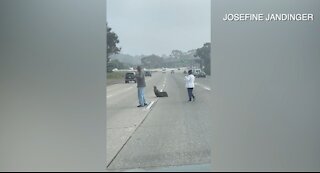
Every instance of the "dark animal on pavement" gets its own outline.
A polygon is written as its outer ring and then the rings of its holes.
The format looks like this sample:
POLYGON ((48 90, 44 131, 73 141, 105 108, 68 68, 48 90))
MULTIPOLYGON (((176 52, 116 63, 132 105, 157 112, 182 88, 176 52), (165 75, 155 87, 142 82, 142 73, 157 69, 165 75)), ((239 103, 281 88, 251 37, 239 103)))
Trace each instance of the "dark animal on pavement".
POLYGON ((168 97, 168 96, 167 92, 163 91, 161 92, 156 88, 158 87, 154 86, 154 92, 157 97, 168 97))

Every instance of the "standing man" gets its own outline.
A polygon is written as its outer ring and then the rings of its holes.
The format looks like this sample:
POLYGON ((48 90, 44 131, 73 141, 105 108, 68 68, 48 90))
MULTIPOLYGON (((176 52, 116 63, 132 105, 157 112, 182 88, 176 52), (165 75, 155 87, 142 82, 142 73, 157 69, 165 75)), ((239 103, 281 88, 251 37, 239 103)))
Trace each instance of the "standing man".
POLYGON ((145 78, 144 72, 142 70, 140 66, 138 66, 137 69, 136 79, 137 83, 138 93, 139 105, 136 107, 143 107, 149 105, 146 102, 144 95, 144 88, 146 87, 145 78))
POLYGON ((195 85, 194 83, 195 79, 194 75, 192 74, 192 70, 189 70, 188 73, 187 77, 186 75, 185 77, 187 92, 188 90, 189 101, 191 101, 193 97, 193 101, 195 101, 195 96, 193 94, 193 89, 195 85))

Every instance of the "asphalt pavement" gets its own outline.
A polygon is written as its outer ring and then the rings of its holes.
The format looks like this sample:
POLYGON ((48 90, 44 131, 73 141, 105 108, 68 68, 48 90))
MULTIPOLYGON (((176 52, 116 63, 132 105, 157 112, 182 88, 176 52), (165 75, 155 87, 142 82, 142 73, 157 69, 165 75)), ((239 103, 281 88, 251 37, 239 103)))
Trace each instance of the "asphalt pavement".
POLYGON ((180 70, 173 74, 157 72, 151 77, 146 78, 147 85, 145 95, 149 106, 142 108, 138 108, 137 89, 135 83, 125 84, 116 84, 107 87, 107 166, 108 170, 130 171, 138 170, 183 170, 183 168, 199 168, 198 171, 210 171, 211 156, 210 125, 210 112, 209 101, 212 96, 212 88, 209 84, 209 78, 196 78, 196 85, 194 92, 196 100, 189 103, 184 81, 184 75, 180 70), (162 98, 158 98, 154 95, 153 88, 154 85, 168 93, 169 97, 162 98))

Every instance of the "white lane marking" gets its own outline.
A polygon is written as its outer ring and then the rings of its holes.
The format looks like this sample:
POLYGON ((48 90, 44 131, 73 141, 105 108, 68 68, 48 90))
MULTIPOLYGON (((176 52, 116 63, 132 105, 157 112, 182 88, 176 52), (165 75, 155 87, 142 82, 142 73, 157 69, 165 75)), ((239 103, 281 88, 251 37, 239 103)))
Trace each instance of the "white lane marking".
POLYGON ((160 91, 160 92, 164 92, 163 91, 166 85, 164 84, 163 83, 162 88, 160 91))
POLYGON ((160 91, 160 92, 164 92, 163 91, 166 85, 167 77, 166 75, 163 83, 162 88, 160 91))
POLYGON ((211 88, 201 84, 197 83, 194 84, 197 85, 205 89, 206 90, 211 91, 211 88))
POLYGON ((155 102, 156 101, 151 101, 151 103, 147 106, 148 107, 144 109, 146 110, 149 110, 155 102))

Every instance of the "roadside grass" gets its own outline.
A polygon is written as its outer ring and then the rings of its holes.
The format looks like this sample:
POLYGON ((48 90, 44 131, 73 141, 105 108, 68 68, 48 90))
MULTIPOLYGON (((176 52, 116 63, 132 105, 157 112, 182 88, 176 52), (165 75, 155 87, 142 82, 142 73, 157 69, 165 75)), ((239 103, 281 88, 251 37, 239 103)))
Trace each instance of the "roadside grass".
POLYGON ((124 83, 125 73, 126 72, 108 72, 107 75, 107 85, 110 85, 120 83, 124 83))
POLYGON ((124 79, 125 73, 126 72, 108 72, 107 75, 107 79, 124 79))

